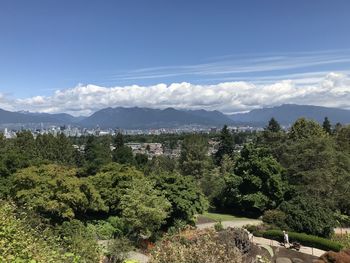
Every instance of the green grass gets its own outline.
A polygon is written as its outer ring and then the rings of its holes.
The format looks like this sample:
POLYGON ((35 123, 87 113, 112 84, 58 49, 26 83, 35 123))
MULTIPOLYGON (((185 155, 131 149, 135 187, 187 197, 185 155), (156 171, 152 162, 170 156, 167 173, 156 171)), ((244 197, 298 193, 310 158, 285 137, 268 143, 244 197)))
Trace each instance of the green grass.
POLYGON ((218 222, 221 221, 232 221, 248 219, 248 218, 234 216, 234 215, 225 214, 213 213, 211 213, 207 212, 200 216, 202 216, 218 222))

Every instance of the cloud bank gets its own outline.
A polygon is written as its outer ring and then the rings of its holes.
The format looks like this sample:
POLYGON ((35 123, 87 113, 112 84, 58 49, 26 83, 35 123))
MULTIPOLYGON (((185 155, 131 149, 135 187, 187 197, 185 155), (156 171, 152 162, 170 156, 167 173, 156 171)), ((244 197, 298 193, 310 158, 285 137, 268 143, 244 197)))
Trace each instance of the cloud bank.
POLYGON ((244 81, 226 82, 210 85, 203 85, 187 83, 160 84, 149 86, 140 86, 136 85, 117 87, 105 87, 94 85, 79 85, 70 89, 56 91, 50 96, 38 96, 20 99, 10 99, 0 93, 0 107, 9 110, 27 110, 37 112, 58 113, 65 112, 76 116, 81 115, 88 115, 97 110, 107 107, 115 107, 119 106, 130 107, 136 106, 141 107, 160 108, 173 107, 179 109, 196 109, 219 110, 225 113, 241 112, 263 107, 274 106, 286 103, 306 104, 350 109, 350 75, 339 73, 328 73, 315 82, 302 81, 293 79, 280 80, 273 83, 258 84, 244 81))

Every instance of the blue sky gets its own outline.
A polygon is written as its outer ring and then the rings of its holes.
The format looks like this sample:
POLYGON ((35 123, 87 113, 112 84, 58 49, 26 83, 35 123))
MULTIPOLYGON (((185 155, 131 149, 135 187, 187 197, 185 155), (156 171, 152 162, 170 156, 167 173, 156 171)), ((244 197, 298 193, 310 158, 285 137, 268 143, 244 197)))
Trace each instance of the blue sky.
MULTIPOLYGON (((342 76, 343 86, 347 83, 350 63, 350 1, 344 0, 327 1, 321 0, 298 1, 294 0, 244 0, 240 1, 164 0, 91 1, 87 0, 48 0, 38 1, 0 0, 0 107, 10 108, 9 104, 15 103, 20 108, 34 109, 28 101, 38 96, 48 101, 59 91, 76 91, 77 87, 92 85, 105 88, 122 87, 133 85, 148 87, 164 83, 169 86, 173 83, 190 83, 194 85, 215 85, 225 82, 236 82, 243 81, 253 85, 271 84, 286 80, 293 80, 295 85, 309 83, 320 85, 320 81, 327 81, 327 75, 334 71, 342 76)), ((52 105, 37 109, 47 111, 74 111, 52 105)), ((108 102, 113 106, 124 105, 120 100, 108 102)), ((350 107, 345 102, 340 105, 327 103, 331 106, 350 107)), ((231 107, 233 111, 237 109, 244 110, 243 106, 231 107)), ((168 101, 162 105, 155 103, 154 107, 168 105, 168 101)), ((325 102, 310 101, 324 106, 325 102)), ((105 104, 91 106, 93 110, 105 104)), ((253 108, 264 104, 255 103, 253 108)), ((87 105, 82 111, 88 112, 87 105)))

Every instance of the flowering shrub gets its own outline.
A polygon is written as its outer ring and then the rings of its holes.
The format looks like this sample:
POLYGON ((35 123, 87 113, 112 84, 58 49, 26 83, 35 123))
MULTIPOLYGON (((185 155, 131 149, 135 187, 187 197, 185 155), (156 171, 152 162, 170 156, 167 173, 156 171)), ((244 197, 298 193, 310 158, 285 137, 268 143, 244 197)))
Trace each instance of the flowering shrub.
POLYGON ((221 232, 217 232, 214 230, 209 229, 207 230, 187 230, 176 235, 170 236, 165 236, 165 238, 157 244, 151 254, 151 258, 150 263, 211 263, 242 263, 242 255, 238 249, 230 243, 227 242, 219 236, 221 232))

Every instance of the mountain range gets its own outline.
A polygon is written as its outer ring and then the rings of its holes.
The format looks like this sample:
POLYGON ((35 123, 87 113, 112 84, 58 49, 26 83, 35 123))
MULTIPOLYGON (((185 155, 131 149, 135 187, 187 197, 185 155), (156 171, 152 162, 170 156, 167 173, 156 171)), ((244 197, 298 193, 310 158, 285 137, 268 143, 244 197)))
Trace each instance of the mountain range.
POLYGON ((62 125, 73 124, 79 126, 92 128, 98 126, 102 128, 144 129, 145 128, 161 128, 176 127, 186 125, 221 126, 225 124, 232 125, 246 124, 256 126, 265 126, 268 121, 273 117, 285 126, 291 124, 298 118, 303 117, 321 122, 327 116, 333 124, 338 122, 346 124, 350 123, 350 110, 307 105, 285 104, 280 106, 268 108, 256 109, 246 113, 242 113, 226 115, 218 111, 194 110, 179 110, 172 108, 161 109, 141 108, 137 107, 127 108, 123 107, 107 108, 98 111, 87 117, 74 117, 66 113, 57 114, 22 112, 13 112, 0 109, 0 124, 37 124, 41 123, 62 125))

